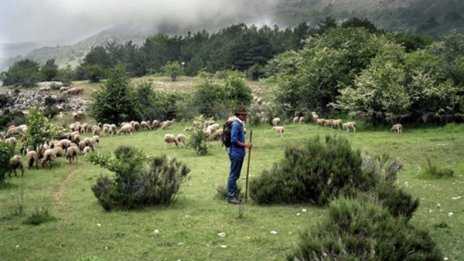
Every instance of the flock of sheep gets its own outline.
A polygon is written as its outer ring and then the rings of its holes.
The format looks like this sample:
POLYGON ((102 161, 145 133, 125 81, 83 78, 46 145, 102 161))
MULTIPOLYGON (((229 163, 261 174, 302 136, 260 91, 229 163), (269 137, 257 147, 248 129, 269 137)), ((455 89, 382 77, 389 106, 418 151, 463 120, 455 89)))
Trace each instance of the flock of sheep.
MULTIPOLYGON (((109 135, 122 134, 129 135, 138 130, 142 130, 165 129, 175 123, 175 120, 170 120, 162 121, 155 120, 151 121, 143 121, 139 122, 135 121, 121 123, 118 131, 116 124, 100 124, 93 125, 76 121, 69 125, 69 131, 61 135, 56 140, 45 140, 35 148, 22 146, 20 152, 26 155, 28 168, 36 167, 38 169, 39 163, 44 167, 51 168, 53 161, 57 158, 62 157, 67 159, 71 165, 77 159, 78 155, 85 155, 93 151, 99 142, 99 135, 109 135), (86 133, 92 133, 92 137, 81 138, 81 134, 86 133)), ((223 133, 223 128, 211 118, 200 120, 194 120, 191 127, 186 128, 185 131, 190 131, 194 128, 201 128, 208 140, 220 140, 223 133)), ((331 127, 333 128, 356 132, 356 122, 344 122, 340 119, 326 119, 320 118, 316 112, 311 112, 312 119, 317 126, 331 127)), ((19 138, 22 142, 27 130, 27 125, 13 126, 9 127, 4 136, 3 142, 16 146, 19 138)), ((176 135, 167 132, 164 137, 165 144, 186 145, 187 136, 181 133, 176 135)), ((21 177, 24 173, 24 168, 19 155, 14 155, 10 160, 11 171, 9 172, 10 177, 13 171, 17 175, 16 169, 21 170, 21 177)), ((281 119, 275 116, 272 120, 272 129, 278 136, 282 137, 285 129, 281 124, 281 119)), ((393 124, 390 130, 396 133, 401 133, 403 128, 401 124, 393 124)), ((301 124, 305 122, 304 116, 298 116, 293 119, 293 124, 301 124)))

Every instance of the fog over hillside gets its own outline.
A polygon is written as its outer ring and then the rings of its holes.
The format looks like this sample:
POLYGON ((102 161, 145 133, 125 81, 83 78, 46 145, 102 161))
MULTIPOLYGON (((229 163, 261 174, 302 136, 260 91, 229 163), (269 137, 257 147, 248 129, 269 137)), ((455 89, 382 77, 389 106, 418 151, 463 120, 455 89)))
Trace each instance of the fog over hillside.
MULTIPOLYGON (((192 29, 196 26, 206 26, 213 29, 228 23, 243 21, 254 23, 266 22, 266 16, 280 0, 236 0, 232 1, 220 0, 100 0, 43 0, 39 1, 21 0, 1 0, 0 5, 0 43, 6 48, 5 44, 29 42, 52 46, 67 44, 73 44, 100 31, 120 25, 131 25, 141 31, 154 31, 161 25, 174 25, 179 29, 187 28, 192 29)), ((11 56, 7 53, 0 53, 0 57, 11 56)))

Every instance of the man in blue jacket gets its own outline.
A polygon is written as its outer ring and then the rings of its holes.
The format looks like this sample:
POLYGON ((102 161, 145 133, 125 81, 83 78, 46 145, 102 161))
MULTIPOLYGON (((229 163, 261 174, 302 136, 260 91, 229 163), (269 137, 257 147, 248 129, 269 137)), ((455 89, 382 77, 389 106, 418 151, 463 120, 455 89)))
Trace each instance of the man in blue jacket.
POLYGON ((239 108, 235 113, 236 118, 233 121, 231 128, 231 145, 229 148, 228 153, 231 164, 230 169, 230 173, 228 179, 228 184, 227 186, 228 190, 227 199, 229 203, 234 204, 238 204, 241 202, 237 194, 238 191, 236 183, 240 176, 241 170, 246 152, 245 151, 246 148, 251 149, 253 145, 252 143, 245 143, 245 139, 244 124, 247 118, 247 111, 243 108, 239 108))

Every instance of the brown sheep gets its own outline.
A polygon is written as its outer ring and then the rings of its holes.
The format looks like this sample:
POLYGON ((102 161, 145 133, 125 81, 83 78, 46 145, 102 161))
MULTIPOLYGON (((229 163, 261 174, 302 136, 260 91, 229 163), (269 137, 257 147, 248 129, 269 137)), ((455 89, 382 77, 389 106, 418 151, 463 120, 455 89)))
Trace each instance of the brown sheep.
POLYGON ((74 146, 70 146, 67 151, 66 157, 69 161, 69 163, 70 165, 75 158, 76 162, 78 161, 78 154, 79 148, 77 146, 73 145, 74 146))

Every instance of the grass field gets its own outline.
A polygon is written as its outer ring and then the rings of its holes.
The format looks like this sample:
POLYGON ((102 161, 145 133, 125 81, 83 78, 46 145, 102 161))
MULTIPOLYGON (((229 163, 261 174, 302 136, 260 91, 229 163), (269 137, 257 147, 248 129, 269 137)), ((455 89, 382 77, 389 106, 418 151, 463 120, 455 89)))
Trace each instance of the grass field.
MULTIPOLYGON (((173 205, 148 207, 140 211, 120 211, 104 212, 90 189, 98 176, 110 172, 90 164, 82 156, 77 164, 69 165, 62 159, 57 160, 51 170, 26 170, 25 178, 10 178, 0 190, 0 246, 1 260, 78 260, 86 257, 90 260, 284 260, 285 255, 296 245, 300 231, 317 224, 326 211, 309 205, 259 206, 252 203, 244 204, 242 209, 218 197, 214 187, 219 182, 225 182, 228 174, 228 159, 226 153, 219 143, 212 141, 208 156, 199 157, 191 148, 179 148, 166 146, 163 142, 164 133, 182 133, 188 123, 177 123, 170 130, 143 131, 127 136, 102 137, 97 151, 110 153, 120 145, 131 145, 143 149, 148 156, 166 154, 188 164, 192 171, 173 205), (59 220, 36 226, 24 225, 23 221, 37 208, 46 208, 59 220), (225 231, 225 237, 217 236, 225 231)), ((393 157, 399 157, 406 167, 399 175, 399 185, 415 196, 420 198, 420 206, 411 222, 417 226, 428 229, 449 260, 464 260, 463 240, 464 226, 464 198, 455 199, 463 195, 464 171, 464 125, 449 125, 441 128, 407 129, 400 136, 386 131, 360 131, 356 133, 349 133, 306 124, 302 125, 285 125, 285 136, 281 138, 276 137, 269 126, 253 127, 254 144, 250 172, 251 179, 282 158, 285 146, 298 144, 310 137, 336 134, 347 137, 355 148, 371 154, 387 153, 393 157), (418 174, 425 163, 424 156, 429 157, 436 166, 450 168, 455 171, 455 177, 450 179, 425 179, 418 174), (448 212, 454 212, 450 218, 448 212)), ((245 165, 240 182, 244 188, 245 165)))

